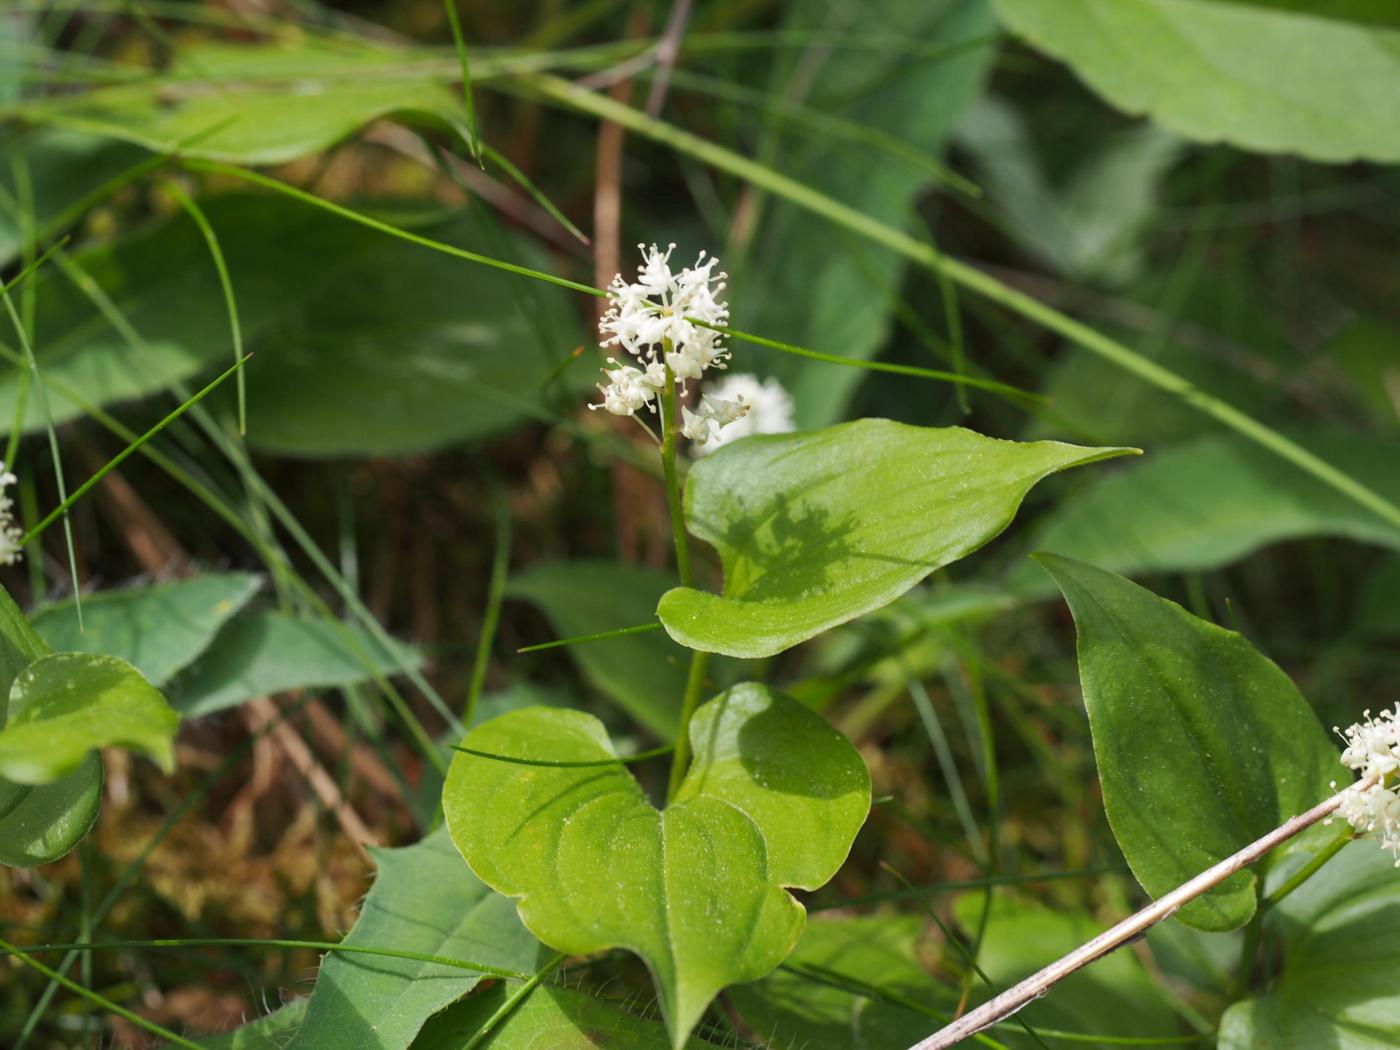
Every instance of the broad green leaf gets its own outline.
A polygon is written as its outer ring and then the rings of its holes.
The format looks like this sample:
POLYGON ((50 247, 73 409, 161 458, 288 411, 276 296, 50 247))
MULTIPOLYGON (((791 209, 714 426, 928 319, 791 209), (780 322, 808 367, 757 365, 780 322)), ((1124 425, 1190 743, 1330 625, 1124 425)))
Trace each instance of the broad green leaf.
POLYGON ((95 653, 118 657, 134 665, 151 683, 162 685, 207 649, 223 625, 251 599, 261 585, 258 576, 247 573, 208 573, 187 580, 103 591, 83 597, 82 605, 83 621, 81 627, 73 601, 69 600, 37 610, 32 621, 35 628, 54 651, 95 653))
MULTIPOLYGON (((656 1020, 637 1016, 625 1004, 549 984, 537 987, 493 1028, 484 1041, 473 1043, 487 1021, 521 989, 520 982, 504 981, 478 992, 431 1019, 413 1045, 413 1050, 540 1050, 670 1050, 672 1045, 664 1026, 656 1020)), ((693 1037, 685 1043, 686 1050, 696 1050, 717 1045, 693 1037)))
MULTIPOLYGON (((1327 797, 1337 770, 1337 752, 1310 707, 1286 674, 1238 634, 1196 618, 1178 606, 1110 572, 1057 555, 1036 555, 1063 591, 1077 626, 1080 673, 1107 818, 1128 863, 1147 893, 1160 896, 1327 797)), ((1205 930, 1230 930, 1243 924, 1255 913, 1257 876, 1245 869, 1177 912, 1177 919, 1205 930)))
MULTIPOLYGON (((250 441, 274 451, 310 456, 417 452, 499 431, 538 409, 542 381, 581 339, 565 293, 399 241, 298 202, 261 194, 228 194, 201 201, 223 249, 237 301, 245 348, 257 354, 247 367, 250 441)), ((35 346, 57 422, 83 414, 59 387, 101 405, 150 396, 212 368, 226 368, 232 351, 227 306, 206 244, 193 222, 182 212, 111 244, 76 253, 76 261, 95 279, 145 342, 139 354, 106 322, 88 298, 52 268, 39 275, 35 346)), ((425 214, 421 208, 379 214, 419 234, 536 267, 544 261, 528 242, 505 232, 481 209, 425 214)), ((17 406, 18 372, 0 374, 0 417, 13 418, 17 406)), ((31 431, 43 430, 43 415, 31 397, 24 425, 31 431)), ((567 383, 584 383, 586 368, 566 373, 567 383)))
POLYGON ((308 999, 302 997, 293 1000, 271 1013, 225 1034, 200 1038, 198 1044, 208 1050, 285 1050, 287 1041, 301 1023, 306 1012, 308 999))
POLYGON ((968 113, 958 132, 958 143, 973 154, 992 203, 1002 212, 1005 230, 1041 264, 1070 277, 1117 286, 1138 276, 1146 263, 1145 228, 1157 208, 1157 190, 1163 176, 1182 156, 1185 144, 1176 137, 1151 127, 1133 129, 1106 141, 1097 153, 1078 165, 1064 186, 1050 185, 1025 125, 1011 105, 992 96, 983 96, 968 113))
MULTIPOLYGON (((89 755, 75 771, 49 784, 35 787, 0 778, 0 864, 16 867, 30 867, 54 861, 74 848, 95 822, 101 802, 103 767, 96 753, 89 755)), ((0 587, 0 738, 10 714, 12 684, 26 668, 50 652, 42 638, 36 633, 8 593, 0 587)))
POLYGON ((1218 1043, 1220 1050, 1379 1050, 1400 1045, 1400 985, 1394 978, 1400 967, 1400 877, 1391 858, 1370 839, 1349 845, 1271 913, 1265 925, 1283 944, 1283 970, 1261 996, 1231 1005, 1222 1019, 1218 1043))
POLYGON ((676 587, 663 596, 656 611, 671 636, 687 647, 745 657, 771 656, 846 621, 884 606, 932 572, 978 549, 1008 526, 1025 495, 1038 480, 1061 470, 1134 451, 1120 448, 1087 448, 1054 442, 1019 443, 988 438, 961 428, 919 428, 880 419, 864 419, 814 432, 745 438, 701 459, 691 470, 685 486, 685 515, 690 532, 717 548, 725 570, 723 595, 676 587))
POLYGON ((750 1032, 763 1033, 769 1046, 849 1047, 853 1050, 879 1050, 916 1043, 937 1026, 929 1014, 849 989, 873 988, 888 997, 902 999, 947 1016, 956 1008, 956 991, 934 980, 918 963, 917 948, 925 922, 917 916, 888 914, 875 917, 816 919, 808 923, 798 944, 782 968, 760 982, 736 986, 726 994, 750 1032))
MULTIPOLYGON (((511 579, 506 594, 538 606, 558 637, 577 636, 654 621, 658 599, 675 581, 673 575, 617 562, 577 560, 534 565, 511 579)), ((567 646, 567 651, 591 684, 659 739, 674 739, 686 678, 686 654, 662 630, 567 646)))
MULTIPOLYGON (((858 15, 820 0, 799 0, 787 6, 786 30, 844 32, 860 24, 878 26, 881 34, 915 40, 929 52, 915 56, 894 48, 884 53, 834 48, 819 55, 794 51, 788 77, 771 85, 775 97, 790 91, 806 107, 886 133, 931 156, 938 155, 949 132, 978 93, 995 52, 995 24, 986 0, 865 0, 858 15)), ((734 324, 750 331, 781 334, 784 340, 837 355, 868 359, 876 354, 891 330, 892 302, 899 293, 906 266, 895 254, 854 237, 833 239, 832 231, 795 204, 768 199, 751 258, 734 283, 734 324)), ((930 185, 928 171, 887 157, 873 163, 870 150, 807 130, 793 129, 778 136, 773 154, 782 172, 879 220, 899 227, 908 224, 914 204, 930 185)), ((742 371, 764 371, 779 378, 792 393, 800 427, 822 427, 838 420, 863 375, 859 370, 834 368, 793 357, 743 348, 735 360, 742 371)), ((725 258, 735 273, 740 260, 725 258)))
MULTIPOLYGON (((1069 556, 1121 573, 1159 572, 1210 569, 1229 564, 1270 543, 1306 536, 1336 536, 1400 549, 1400 531, 1348 498, 1244 438, 1212 436, 1148 457, 1140 464, 1099 479, 1058 506, 1034 537, 1033 547, 1069 556)), ((1340 469, 1392 499, 1400 499, 1400 477, 1391 466, 1400 454, 1400 437, 1313 430, 1302 437, 1306 446, 1340 469)), ((1020 593, 1045 593, 1045 583, 1033 565, 1019 565, 1009 582, 1020 593)))
MULTIPOLYGON (((541 945, 520 925, 512 902, 492 892, 471 874, 454 848, 443 827, 418 843, 406 848, 374 851, 378 874, 346 943, 457 959, 524 973, 534 972, 541 960, 541 945)), ((402 1050, 410 1045, 427 1019, 475 987, 482 976, 469 970, 405 959, 359 954, 330 953, 323 962, 301 1027, 286 1050, 402 1050)))
POLYGON ((1391 117, 1400 89, 1400 22, 1370 17, 1378 9, 1327 5, 1327 17, 1317 17, 1303 0, 1066 0, 995 0, 996 9, 1006 26, 1038 48, 1063 61, 1109 102, 1131 114, 1143 114, 1174 132, 1202 142, 1225 141, 1245 149, 1299 154, 1316 161, 1345 162, 1360 159, 1388 162, 1400 161, 1400 128, 1391 117))
POLYGON ((16 783, 44 786, 78 770, 92 750, 117 745, 146 754, 168 772, 174 767, 173 740, 180 718, 161 695, 130 663, 114 657, 83 653, 56 653, 39 658, 17 676, 10 690, 10 716, 0 735, 0 775, 16 783))
MULTIPOLYGON (((1113 1037, 1166 1038, 1182 1035, 1181 1024, 1136 957, 1129 951, 1115 952, 1056 985, 1046 995, 1018 1014, 1033 1027, 1073 1031, 1104 1038, 1097 1046, 1113 1046, 1113 1037)), ((994 897, 978 955, 979 965, 1001 990, 1063 956, 1101 932, 1105 924, 1087 914, 1018 900, 1000 890, 994 897)), ((954 916, 969 935, 977 933, 986 896, 969 892, 955 901, 954 916)), ((996 1039, 1017 1050, 1038 1045, 1012 1023, 997 1028, 996 1039)), ((975 1003, 992 997, 985 983, 979 980, 974 985, 975 1003)))
POLYGON ((56 861, 75 847, 95 823, 100 807, 103 782, 103 766, 98 754, 90 753, 77 770, 49 784, 33 787, 0 781, 0 864, 15 867, 31 867, 56 861))
POLYGON ((421 65, 436 58, 432 53, 358 45, 342 36, 332 40, 298 34, 260 44, 207 43, 180 47, 180 66, 169 76, 146 77, 78 93, 53 94, 19 106, 14 112, 25 121, 118 138, 152 150, 260 165, 283 163, 336 144, 370 121, 388 116, 454 127, 466 117, 460 100, 421 65))
MULTIPOLYGON (((870 805, 870 779, 856 750, 816 713, 762 686, 745 683, 700 706, 689 728, 695 759, 674 803, 658 813, 623 766, 554 767, 521 765, 459 754, 453 759, 444 794, 444 815, 457 847, 480 879, 500 892, 518 898, 521 920, 543 942, 572 955, 623 946, 644 958, 657 985, 660 1007, 675 1046, 679 1048, 716 993, 728 984, 760 978, 777 966, 797 942, 806 913, 783 887, 814 889, 830 879, 844 859, 870 805)), ((600 722, 583 712, 533 708, 502 716, 468 733, 465 745, 496 754, 546 761, 603 762, 616 755, 600 722)))
POLYGON ((422 663, 420 654, 400 644, 391 653, 366 632, 356 628, 267 611, 237 617, 220 632, 204 654, 170 683, 171 704, 185 716, 205 715, 259 697, 299 688, 321 688, 358 683, 378 674, 388 676, 422 663))

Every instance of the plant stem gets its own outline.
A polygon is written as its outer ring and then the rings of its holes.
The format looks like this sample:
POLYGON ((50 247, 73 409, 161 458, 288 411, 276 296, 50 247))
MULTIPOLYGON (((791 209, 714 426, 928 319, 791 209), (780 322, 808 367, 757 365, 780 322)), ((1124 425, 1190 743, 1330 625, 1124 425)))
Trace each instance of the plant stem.
POLYGON ((667 804, 675 798, 689 766, 691 757, 689 725, 695 710, 699 705, 703 692, 706 671, 710 654, 700 650, 693 650, 675 744, 667 794, 667 804))
POLYGON ((909 1050, 943 1050, 1009 1017, 1050 990, 1055 984, 1095 961, 1144 934, 1155 924, 1171 916, 1183 906, 1217 886, 1231 876, 1259 860, 1274 848, 1334 813, 1348 792, 1364 790, 1376 782, 1373 776, 1359 781, 1301 815, 1292 818, 1264 836, 1203 872, 1063 957, 913 1046, 909 1050))
POLYGON ((1356 838, 1356 834, 1348 825, 1329 843, 1321 849, 1293 875, 1264 899, 1261 904, 1260 911, 1265 912, 1275 906, 1320 870, 1322 866, 1356 838))
MULTIPOLYGON (((677 441, 675 380, 671 369, 667 366, 665 385, 662 396, 661 424, 663 437, 661 453, 668 505, 679 573, 682 584, 688 587, 693 586, 693 582, 676 465, 676 447, 677 441)), ((684 723, 681 728, 683 733, 685 729, 684 723)))

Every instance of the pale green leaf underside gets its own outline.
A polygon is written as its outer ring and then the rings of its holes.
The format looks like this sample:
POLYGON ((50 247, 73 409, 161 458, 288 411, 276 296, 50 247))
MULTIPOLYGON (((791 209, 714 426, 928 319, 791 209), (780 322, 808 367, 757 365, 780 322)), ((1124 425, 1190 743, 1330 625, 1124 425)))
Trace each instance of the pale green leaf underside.
POLYGON ((1297 153, 1317 161, 1344 162, 1359 159, 1387 162, 1400 161, 1400 124, 1393 118, 1400 98, 1400 29, 1334 6, 1329 17, 1314 17, 1301 3, 1165 0, 996 0, 996 11, 1010 29, 1071 66, 1092 88, 1125 112, 1146 115, 1171 130, 1203 142, 1225 141, 1255 151, 1297 153))
MULTIPOLYGON (((1063 590, 1078 629, 1079 667, 1107 818, 1128 863, 1148 894, 1162 895, 1326 797, 1340 771, 1336 751, 1314 713, 1288 676, 1240 635, 1207 622, 1115 574, 1057 555, 1036 556, 1063 590)), ((1246 869, 1183 908, 1176 917, 1203 930, 1230 930, 1247 922, 1255 910, 1256 874, 1246 869)))
POLYGON ((682 587, 663 594, 657 612, 670 635, 687 647, 745 657, 770 656, 894 600, 928 574, 978 549, 1006 528, 1027 492, 1038 480, 1066 468, 1133 452, 1122 448, 1088 448, 1049 441, 1022 443, 989 438, 961 428, 922 428, 880 419, 864 419, 813 432, 745 438, 699 461, 691 470, 684 492, 688 530, 718 549, 725 571, 724 596, 682 587))
MULTIPOLYGON (((821 718, 792 700, 751 683, 735 687, 698 709, 689 730, 696 758, 675 802, 663 812, 655 810, 625 767, 552 768, 499 762, 459 754, 452 763, 444 794, 444 813, 455 844, 482 881, 519 901, 520 918, 537 937, 558 950, 579 954, 624 946, 644 958, 658 986, 660 1007, 678 1047, 716 993, 727 984, 760 978, 779 964, 796 942, 805 912, 782 887, 816 888, 828 880, 843 860, 869 808, 869 777, 856 751, 821 718)), ((465 743, 478 750, 549 761, 594 761, 615 756, 602 724, 584 712, 532 708, 502 716, 471 731, 465 743)))
POLYGON ((132 666, 119 658, 83 653, 54 653, 34 661, 15 680, 10 691, 10 719, 0 734, 0 776, 19 784, 45 785, 76 771, 90 752, 106 746, 120 746, 146 754, 168 771, 173 767, 173 740, 180 716, 168 706, 163 696, 132 666))
POLYGON ((1218 1045, 1221 1050, 1312 1050, 1321 1046, 1338 1050, 1383 1050, 1400 1044, 1400 986, 1394 978, 1400 970, 1400 877, 1391 858, 1371 839, 1350 844, 1297 891, 1284 900, 1269 919, 1276 936, 1283 937, 1284 970, 1265 995, 1232 1005, 1222 1020, 1218 1045))
MULTIPOLYGON (((539 964, 540 944, 520 925, 512 902, 493 892, 472 875, 453 846, 444 827, 418 843, 401 849, 375 851, 378 874, 346 943, 464 960, 519 972, 533 972, 539 964)), ((410 1045, 427 1019, 475 987, 481 976, 468 970, 413 960, 334 952, 323 961, 301 1028, 285 1050, 315 1050, 333 1046, 340 1050, 402 1050, 410 1045)))

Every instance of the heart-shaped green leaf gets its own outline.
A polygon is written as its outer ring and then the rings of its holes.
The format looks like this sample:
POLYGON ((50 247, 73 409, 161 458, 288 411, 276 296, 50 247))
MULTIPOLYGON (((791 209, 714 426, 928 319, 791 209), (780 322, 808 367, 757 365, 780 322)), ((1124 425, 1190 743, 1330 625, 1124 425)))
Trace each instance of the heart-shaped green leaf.
POLYGON ((113 745, 142 751, 168 770, 173 766, 173 738, 180 719, 163 698, 130 664, 114 657, 80 653, 57 653, 35 660, 16 677, 10 690, 10 721, 0 733, 0 774, 14 782, 32 785, 48 784, 77 770, 91 751, 113 745))
MULTIPOLYGON (((1283 969, 1276 982, 1265 994, 1230 1006, 1222 1019, 1218 1044, 1220 1050, 1309 1050, 1334 1047, 1355 1050, 1400 1046, 1400 917, 1400 877, 1390 856, 1370 840, 1350 844, 1268 915, 1267 926, 1283 942, 1283 969)), ((1287 874, 1281 864, 1269 881, 1272 890, 1287 874)))
POLYGON ((1028 490, 1042 478, 1066 468, 1136 451, 1124 448, 1086 448, 1050 441, 1023 443, 988 438, 961 428, 920 428, 881 419, 864 419, 813 432, 750 437, 699 460, 690 472, 684 493, 688 530, 717 548, 726 571, 723 597, 683 586, 663 594, 657 612, 671 637, 690 648, 744 657, 770 656, 894 600, 928 574, 978 549, 1007 527, 1028 490))
MULTIPOLYGON (((800 704, 758 684, 736 686, 698 709, 689 727, 695 760, 673 804, 658 812, 625 767, 610 764, 567 767, 518 764, 460 754, 453 760, 444 792, 444 814, 454 842, 480 879, 507 896, 520 897, 519 916, 534 935, 560 951, 582 954, 620 946, 641 955, 651 970, 674 1046, 680 1047, 714 995, 727 984, 758 979, 776 967, 794 946, 804 924, 805 912, 783 887, 814 889, 832 878, 870 808, 870 778, 856 750, 824 720, 800 704)), ((473 749, 544 762, 604 763, 616 756, 602 724, 583 712, 531 707, 502 716, 470 732, 464 743, 473 749)))
MULTIPOLYGON (((1160 896, 1325 798, 1339 769, 1337 750, 1290 678, 1240 635, 1204 621, 1120 576, 1062 556, 1036 555, 1064 592, 1078 630, 1079 666, 1107 817, 1126 860, 1148 894, 1160 896)), ((1229 930, 1244 924, 1255 912, 1257 876, 1246 869, 1178 911, 1176 918, 1204 930, 1229 930)))

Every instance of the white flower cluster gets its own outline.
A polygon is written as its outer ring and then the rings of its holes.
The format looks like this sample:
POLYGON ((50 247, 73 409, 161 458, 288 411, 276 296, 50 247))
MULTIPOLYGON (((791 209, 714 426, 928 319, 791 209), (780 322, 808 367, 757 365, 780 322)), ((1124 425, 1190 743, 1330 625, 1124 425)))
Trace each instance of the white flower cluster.
MULTIPOLYGON (((684 390, 686 380, 699 379, 707 368, 723 369, 729 354, 720 344, 720 334, 689 319, 722 326, 728 318, 728 306, 715 296, 724 289, 725 274, 713 272, 719 261, 702 251, 694 266, 673 274, 668 263, 676 245, 670 244, 664 252, 656 246, 638 245, 644 255, 636 283, 627 283, 617 274, 608 290, 610 306, 600 322, 603 347, 620 346, 642 366, 621 365, 616 358, 608 358, 607 384, 599 384, 604 403, 592 406, 619 415, 632 415, 644 406, 653 405, 665 386, 665 372, 668 367, 684 390)), ((716 405, 707 419, 718 422, 726 411, 716 405)))
POLYGON ((702 398, 702 411, 706 401, 718 406, 737 403, 746 410, 727 430, 711 435, 714 440, 707 445, 705 438, 696 439, 687 431, 694 442, 692 450, 696 455, 702 455, 736 439, 754 434, 786 433, 795 430, 794 409, 791 397, 778 380, 771 378, 761 381, 751 373, 728 374, 702 398))
POLYGON ((8 488, 17 482, 16 476, 6 469, 6 464, 0 460, 0 564, 13 565, 22 559, 22 550, 19 544, 24 532, 14 522, 13 511, 14 503, 7 493, 8 488))
POLYGON ((1396 855, 1396 866, 1400 868, 1400 797, 1393 782, 1387 787, 1387 780, 1400 769, 1400 703, 1394 711, 1384 711, 1373 719, 1368 711, 1362 712, 1366 720, 1348 728, 1343 735, 1347 745, 1341 757, 1342 763, 1361 774, 1363 779, 1374 778, 1374 782, 1362 790, 1348 789, 1337 812, 1358 832, 1378 834, 1381 846, 1396 855))

